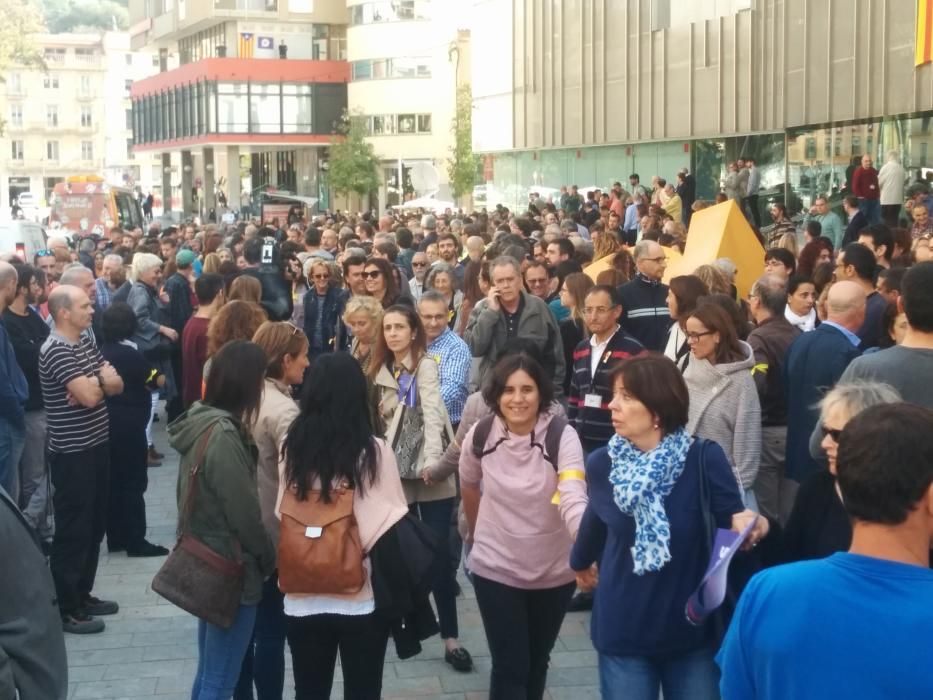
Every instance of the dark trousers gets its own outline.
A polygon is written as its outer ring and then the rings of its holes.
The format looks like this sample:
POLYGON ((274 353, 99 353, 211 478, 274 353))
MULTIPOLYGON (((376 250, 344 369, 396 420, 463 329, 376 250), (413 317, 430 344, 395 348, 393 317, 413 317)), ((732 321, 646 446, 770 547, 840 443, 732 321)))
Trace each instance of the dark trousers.
POLYGON ((112 548, 118 546, 132 550, 142 545, 146 535, 146 510, 144 497, 148 484, 147 442, 145 429, 148 413, 148 406, 136 420, 125 421, 111 414, 110 449, 110 491, 107 526, 108 545, 112 548))
MULTIPOLYGON (((459 637, 457 615, 455 578, 456 572, 452 565, 450 547, 440 546, 433 564, 431 591, 435 601, 442 640, 459 637)), ((412 515, 419 518, 436 536, 438 542, 445 543, 450 541, 451 514, 454 506, 455 498, 449 498, 436 501, 421 502, 410 505, 409 510, 412 515)))
POLYGON ((758 194, 746 196, 743 201, 743 202, 748 213, 750 214, 756 228, 757 229, 761 229, 761 218, 759 208, 759 196, 758 194))
POLYGON ((383 669, 389 633, 388 623, 375 613, 359 616, 326 614, 288 618, 288 640, 291 651, 295 680, 295 700, 330 700, 336 660, 339 651, 343 671, 344 695, 345 700, 377 700, 381 697, 383 669))
POLYGON ((881 205, 881 216, 884 223, 891 228, 894 228, 898 226, 898 221, 901 205, 899 204, 895 204, 891 205, 881 205))
POLYGON ((550 653, 557 638, 567 607, 575 588, 574 582, 554 588, 532 590, 515 588, 483 578, 474 573, 473 584, 492 660, 489 700, 540 700, 544 694, 550 653))
POLYGON ((284 612, 284 596, 278 588, 277 574, 273 574, 263 585, 263 596, 258 605, 252 640, 246 651, 233 700, 252 700, 254 683, 258 700, 282 700, 285 670, 284 663, 284 651, 287 627, 287 619, 284 612))
POLYGON ((50 565, 62 615, 75 613, 91 593, 97 572, 99 549, 106 529, 109 491, 109 444, 105 442, 81 452, 51 453, 49 459, 54 494, 53 499, 56 526, 51 550, 50 565))
POLYGON ((185 409, 182 394, 182 389, 181 384, 183 375, 182 372, 182 365, 183 361, 180 347, 180 343, 174 345, 170 357, 173 378, 176 391, 175 395, 166 402, 166 419, 170 423, 183 413, 185 409))

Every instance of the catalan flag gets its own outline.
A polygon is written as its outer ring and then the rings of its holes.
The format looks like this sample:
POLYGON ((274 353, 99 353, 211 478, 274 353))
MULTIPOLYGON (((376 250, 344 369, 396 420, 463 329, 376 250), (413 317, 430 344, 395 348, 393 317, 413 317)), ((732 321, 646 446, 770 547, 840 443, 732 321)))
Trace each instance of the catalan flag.
MULTIPOLYGON (((241 58, 253 58, 254 54, 254 49, 253 34, 251 33, 245 32, 239 34, 238 51, 238 56, 241 58)), ((932 2, 933 0, 928 0, 932 2)))
POLYGON ((919 66, 933 61, 933 0, 917 0, 917 23, 915 49, 915 66, 919 66))

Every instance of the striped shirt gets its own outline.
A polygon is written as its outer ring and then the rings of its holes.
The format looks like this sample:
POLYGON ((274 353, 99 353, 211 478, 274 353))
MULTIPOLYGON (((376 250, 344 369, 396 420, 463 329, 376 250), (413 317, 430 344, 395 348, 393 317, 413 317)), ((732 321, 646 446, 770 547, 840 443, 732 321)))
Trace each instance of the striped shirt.
POLYGON ((96 346, 84 333, 77 344, 53 331, 41 347, 39 358, 39 376, 47 415, 49 450, 58 453, 80 452, 108 441, 109 425, 106 403, 102 400, 92 408, 69 404, 67 385, 72 380, 82 376, 93 377, 102 367, 104 360, 96 346))
POLYGON ((472 362, 472 355, 466 343, 448 328, 427 347, 427 354, 435 360, 438 366, 441 394, 451 423, 456 424, 460 422, 468 394, 468 377, 472 362))

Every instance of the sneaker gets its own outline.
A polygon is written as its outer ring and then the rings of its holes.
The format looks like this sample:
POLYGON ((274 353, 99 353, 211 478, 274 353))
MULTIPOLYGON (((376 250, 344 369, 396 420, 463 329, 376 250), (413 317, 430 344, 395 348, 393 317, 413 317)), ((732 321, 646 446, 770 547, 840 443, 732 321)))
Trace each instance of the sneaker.
POLYGON ((124 551, 127 549, 125 545, 121 543, 115 542, 111 542, 108 540, 107 544, 107 548, 109 553, 114 553, 124 551))
POLYGON ((82 612, 78 612, 62 616, 62 627, 64 632, 75 634, 93 634, 103 632, 105 628, 105 624, 103 620, 96 619, 82 612))
POLYGON ((592 610, 593 604, 593 594, 580 592, 573 596, 568 606, 568 612, 573 612, 588 611, 592 610))
POLYGON ((165 458, 164 454, 157 451, 154 445, 150 445, 148 454, 150 458, 157 461, 161 461, 165 458))
POLYGON ((468 651, 463 647, 459 647, 453 650, 446 650, 444 660, 455 670, 464 673, 473 671, 474 667, 472 658, 468 651))
POLYGON ((115 602, 102 600, 93 596, 88 596, 82 606, 82 612, 87 616, 103 616, 116 614, 119 610, 119 605, 115 602))
POLYGON ((126 548, 128 557, 153 557, 164 556, 168 554, 169 550, 165 547, 154 544, 144 540, 140 545, 126 548))

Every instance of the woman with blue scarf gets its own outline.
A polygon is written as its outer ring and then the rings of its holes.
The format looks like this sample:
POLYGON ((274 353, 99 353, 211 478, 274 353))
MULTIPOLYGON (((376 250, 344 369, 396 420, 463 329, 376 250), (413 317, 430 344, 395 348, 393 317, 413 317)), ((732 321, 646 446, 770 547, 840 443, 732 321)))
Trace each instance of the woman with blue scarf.
MULTIPOLYGON (((718 700, 719 672, 714 661, 717 641, 711 625, 692 626, 685 617, 685 604, 702 579, 710 557, 700 498, 700 443, 686 432, 689 400, 685 382, 673 362, 657 354, 624 361, 613 372, 614 397, 610 405, 615 433, 608 446, 590 454, 586 467, 589 499, 571 555, 571 567, 581 573, 597 562, 600 581, 595 593, 590 635, 598 653, 602 699, 656 700, 662 687, 665 700, 718 700)), ((716 443, 707 443, 703 458, 708 488, 710 509, 718 527, 741 531, 757 514, 745 509, 732 469, 722 449, 716 443)), ((758 518, 745 545, 752 546, 767 533, 767 520, 758 518)))

